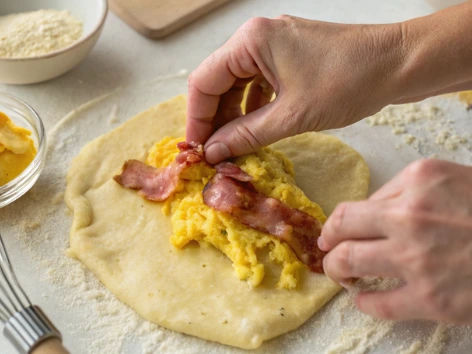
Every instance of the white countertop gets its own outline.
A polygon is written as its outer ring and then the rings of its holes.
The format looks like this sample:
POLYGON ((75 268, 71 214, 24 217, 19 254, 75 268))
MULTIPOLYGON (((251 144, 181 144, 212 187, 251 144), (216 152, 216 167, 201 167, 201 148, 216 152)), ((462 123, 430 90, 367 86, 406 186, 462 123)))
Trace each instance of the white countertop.
MULTIPOLYGON (((294 0, 290 1, 274 0, 233 0, 233 1, 165 39, 156 41, 148 40, 135 32, 112 13, 109 13, 102 36, 88 58, 77 68, 61 77, 45 83, 27 86, 16 86, 0 85, 0 90, 14 95, 24 100, 37 110, 43 120, 48 132, 65 115, 80 105, 120 86, 124 87, 158 77, 177 73, 183 69, 192 70, 205 58, 224 43, 239 26, 249 19, 256 16, 273 17, 285 13, 297 16, 327 21, 353 23, 382 23, 399 21, 431 13, 433 9, 422 0, 294 0)), ((34 274, 20 264, 17 271, 28 293, 35 299, 34 274)), ((16 353, 3 337, 0 337, 0 354, 11 354, 16 353)), ((53 298, 44 297, 41 305, 50 312, 55 308, 53 298)), ((17 261, 21 251, 17 249, 11 249, 12 258, 17 261)), ((75 343, 74 339, 66 335, 66 343, 75 343)), ((3 227, 2 212, 0 208, 0 231, 3 227)), ((73 353, 89 353, 80 350, 73 353)), ((60 318, 59 327, 64 319, 60 318)))

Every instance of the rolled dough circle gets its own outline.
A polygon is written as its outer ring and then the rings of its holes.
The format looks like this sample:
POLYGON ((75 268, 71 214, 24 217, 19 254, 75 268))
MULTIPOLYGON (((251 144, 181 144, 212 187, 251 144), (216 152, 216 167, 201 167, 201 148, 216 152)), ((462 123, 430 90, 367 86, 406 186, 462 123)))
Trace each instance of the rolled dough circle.
MULTIPOLYGON (((170 329, 220 343, 248 349, 258 347, 264 341, 299 327, 339 291, 340 287, 324 276, 304 270, 296 290, 282 290, 274 288, 280 271, 277 265, 266 263, 266 275, 261 285, 253 289, 235 276, 229 259, 212 247, 187 246, 182 250, 175 249, 168 240, 172 232, 170 218, 161 214, 161 204, 144 200, 133 191, 122 188, 112 178, 127 159, 144 160, 148 151, 155 142, 166 136, 184 136, 186 103, 184 97, 178 96, 146 111, 129 120, 117 128, 86 145, 72 163, 67 178, 66 201, 74 216, 70 238, 69 255, 79 260, 96 275, 115 296, 150 321, 170 329)), ((298 184, 309 198, 320 204, 328 215, 340 201, 366 198, 369 180, 369 170, 363 158, 354 150, 335 137, 316 133, 307 133, 274 144, 274 148, 284 151, 293 162, 298 184)))

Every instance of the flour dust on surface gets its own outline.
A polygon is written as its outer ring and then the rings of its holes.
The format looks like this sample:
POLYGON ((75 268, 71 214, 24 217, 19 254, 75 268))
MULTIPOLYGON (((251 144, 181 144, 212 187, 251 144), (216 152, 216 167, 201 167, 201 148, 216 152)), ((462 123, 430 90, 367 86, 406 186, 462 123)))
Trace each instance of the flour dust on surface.
MULTIPOLYGON (((77 261, 71 259, 66 256, 71 218, 63 201, 66 174, 71 160, 85 143, 104 133, 138 112, 184 91, 186 82, 185 77, 165 81, 166 85, 153 83, 127 89, 118 90, 76 110, 52 130, 47 166, 35 187, 17 202, 0 211, 3 220, 7 220, 7 231, 10 236, 17 235, 17 239, 7 240, 19 244, 22 253, 32 261, 39 277, 41 296, 54 302, 60 311, 67 314, 68 322, 64 321, 62 330, 66 338, 73 338, 78 348, 69 348, 76 354, 127 353, 145 353, 180 354, 215 353, 242 354, 247 352, 174 332, 145 321, 133 311, 118 300, 103 286, 99 280, 77 261), (41 208, 36 207, 41 201, 41 208)), ((266 353, 277 354, 296 353, 300 354, 323 353, 335 354, 346 353, 356 354, 373 353, 460 353, 466 343, 464 338, 472 337, 471 328, 415 321, 404 324, 378 320, 361 313, 354 307, 354 299, 357 292, 367 289, 386 289, 397 286, 398 281, 390 279, 368 279, 360 282, 352 289, 339 294, 313 317, 297 330, 269 341, 252 352, 256 354, 266 353)), ((401 105, 390 115, 405 114, 401 105)), ((434 141, 418 144, 419 150, 428 144, 437 145, 434 141)), ((456 149, 468 149, 467 143, 460 143, 456 149)), ((408 133, 412 129, 409 122, 404 128, 408 133)), ((372 129, 367 124, 365 129, 372 129)), ((405 110, 413 109, 409 106, 405 110)))

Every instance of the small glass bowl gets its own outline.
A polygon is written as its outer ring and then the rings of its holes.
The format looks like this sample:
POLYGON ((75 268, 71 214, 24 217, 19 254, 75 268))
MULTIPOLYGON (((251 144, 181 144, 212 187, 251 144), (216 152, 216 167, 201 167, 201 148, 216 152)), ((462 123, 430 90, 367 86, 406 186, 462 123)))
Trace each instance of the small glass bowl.
POLYGON ((25 128, 31 131, 31 138, 34 142, 37 152, 36 156, 23 172, 14 179, 6 184, 0 187, 0 208, 1 208, 11 203, 23 195, 32 187, 39 177, 43 169, 45 163, 47 146, 45 130, 42 122, 38 114, 27 104, 21 100, 9 94, 0 92, 0 111, 6 114, 12 120, 15 125, 25 128))

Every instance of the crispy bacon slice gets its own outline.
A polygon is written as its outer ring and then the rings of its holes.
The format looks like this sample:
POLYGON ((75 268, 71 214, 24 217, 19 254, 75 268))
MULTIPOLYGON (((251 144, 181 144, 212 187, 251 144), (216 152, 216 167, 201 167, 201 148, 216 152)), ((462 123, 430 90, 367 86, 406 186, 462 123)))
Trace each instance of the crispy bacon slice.
MULTIPOLYGON (((203 153, 203 146, 194 142, 181 142, 177 144, 177 146, 180 152, 176 157, 175 161, 180 164, 185 163, 189 163, 191 164, 200 162, 204 160, 203 153)), ((183 166, 188 167, 189 165, 183 166)))
POLYGON ((253 180, 253 177, 248 174, 244 171, 237 165, 231 162, 225 161, 214 166, 217 172, 227 177, 229 177, 237 180, 243 182, 249 182, 253 180))
POLYGON ((204 188, 203 197, 205 204, 219 211, 229 213, 242 223, 248 226, 278 237, 287 243, 293 250, 299 259, 313 271, 319 273, 323 273, 322 261, 325 253, 318 248, 317 241, 321 231, 321 223, 314 217, 297 209, 291 208, 280 200, 268 197, 255 191, 251 183, 247 182, 243 183, 230 177, 217 173, 204 188))
POLYGON ((182 142, 177 145, 180 151, 173 162, 168 166, 164 168, 155 168, 137 160, 130 160, 126 161, 120 175, 114 176, 114 180, 121 185, 127 188, 139 190, 138 194, 151 201, 163 201, 172 195, 178 185, 180 172, 194 164, 204 161, 203 154, 203 146, 195 143, 182 142))

